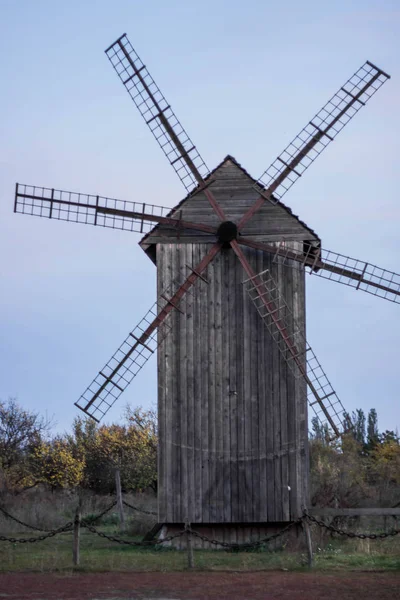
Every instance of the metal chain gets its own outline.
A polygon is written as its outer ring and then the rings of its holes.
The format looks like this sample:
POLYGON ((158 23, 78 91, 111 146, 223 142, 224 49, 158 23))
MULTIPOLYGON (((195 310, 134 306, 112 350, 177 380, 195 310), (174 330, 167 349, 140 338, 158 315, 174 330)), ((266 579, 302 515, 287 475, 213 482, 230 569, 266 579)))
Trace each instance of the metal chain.
POLYGON ((157 513, 152 511, 148 511, 144 509, 141 509, 135 506, 134 506, 123 500, 123 504, 128 507, 139 512, 141 512, 145 514, 157 516, 157 513))
MULTIPOLYGON (((0 506, 0 511, 8 518, 12 520, 25 527, 38 531, 44 531, 50 534, 56 534, 64 530, 65 527, 69 528, 71 526, 71 522, 69 522, 63 526, 59 528, 55 529, 50 529, 40 528, 29 524, 15 517, 9 513, 4 509, 0 506)), ((108 512, 116 505, 116 501, 115 501, 99 514, 93 518, 93 521, 97 521, 108 512)), ((0 536, 0 541, 14 541, 18 538, 8 538, 5 536, 0 536)), ((52 537, 49 535, 44 536, 40 536, 36 538, 30 538, 30 540, 39 541, 48 537, 52 537)), ((29 541, 20 537, 21 543, 29 541)))
POLYGON ((310 521, 315 523, 320 526, 330 531, 339 535, 351 538, 366 539, 384 539, 389 537, 393 537, 399 534, 400 530, 393 530, 387 533, 386 532, 378 534, 370 533, 371 534, 362 533, 348 532, 328 524, 323 521, 305 513, 304 517, 310 521))
POLYGON ((101 537, 109 540, 115 542, 125 545, 136 546, 141 546, 148 547, 162 544, 171 541, 176 538, 180 537, 185 534, 186 534, 186 530, 183 530, 174 535, 167 536, 167 537, 161 540, 156 540, 136 542, 134 541, 124 540, 115 536, 108 535, 103 532, 99 531, 94 527, 88 524, 86 521, 82 520, 81 522, 81 526, 87 529, 91 532, 101 537))
POLYGON ((36 526, 31 525, 13 516, 4 509, 4 508, 0 507, 0 511, 3 515, 12 520, 25 527, 38 531, 43 531, 50 532, 54 530, 44 529, 46 528, 40 528, 36 526))
POLYGON ((117 501, 113 501, 111 505, 110 505, 100 513, 96 516, 92 518, 91 519, 92 522, 98 521, 100 519, 114 507, 117 503, 117 501))
POLYGON ((303 518, 300 518, 295 521, 290 523, 284 528, 278 532, 270 536, 264 538, 260 540, 253 542, 235 543, 219 541, 215 539, 211 539, 204 535, 197 532, 189 527, 186 528, 186 532, 190 533, 196 537, 204 541, 217 546, 221 546, 228 549, 255 548, 267 543, 273 540, 277 539, 287 533, 290 529, 296 525, 300 524, 303 520, 303 518))
POLYGON ((60 533, 66 532, 71 530, 74 522, 67 522, 64 526, 50 532, 41 536, 29 538, 14 538, 12 537, 0 536, 0 541, 6 541, 12 543, 33 543, 47 539, 55 536, 60 533))

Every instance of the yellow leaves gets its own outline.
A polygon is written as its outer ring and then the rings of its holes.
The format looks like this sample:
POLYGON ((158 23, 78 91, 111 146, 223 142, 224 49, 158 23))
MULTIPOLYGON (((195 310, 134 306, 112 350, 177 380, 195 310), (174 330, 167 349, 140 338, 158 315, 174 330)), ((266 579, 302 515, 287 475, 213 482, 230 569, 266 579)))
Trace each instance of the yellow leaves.
POLYGON ((74 454, 73 449, 67 441, 63 439, 56 439, 50 442, 40 442, 33 451, 33 457, 37 479, 54 487, 75 487, 82 481, 84 473, 85 461, 83 457, 74 454))

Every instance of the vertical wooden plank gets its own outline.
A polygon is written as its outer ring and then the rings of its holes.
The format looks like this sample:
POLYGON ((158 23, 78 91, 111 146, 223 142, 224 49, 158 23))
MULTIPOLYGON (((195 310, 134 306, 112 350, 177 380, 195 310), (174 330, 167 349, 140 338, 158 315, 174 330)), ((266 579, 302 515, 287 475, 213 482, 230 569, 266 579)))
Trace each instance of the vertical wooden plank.
POLYGON ((245 419, 244 415, 245 411, 244 360, 245 350, 243 342, 244 336, 244 323, 243 314, 244 296, 245 292, 240 285, 244 278, 244 272, 239 262, 236 261, 235 273, 237 284, 236 307, 236 317, 237 331, 236 346, 237 362, 236 366, 237 372, 237 431, 238 463, 238 503, 236 509, 238 516, 238 522, 244 522, 246 513, 246 492, 245 437, 245 419))
MULTIPOLYGON (((209 303, 211 298, 212 278, 212 263, 207 270, 206 276, 209 283, 203 287, 204 293, 201 298, 199 319, 200 327, 198 334, 200 342, 201 372, 202 370, 200 385, 201 419, 201 453, 202 467, 201 472, 202 484, 201 511, 202 509, 201 521, 206 523, 210 521, 210 511, 209 466, 210 455, 209 450, 209 422, 210 418, 209 399, 210 381, 209 358, 209 345, 210 341, 209 336, 210 325, 209 310, 209 303)), ((200 249, 202 258, 206 254, 208 245, 202 244, 200 249)))
MULTIPOLYGON (((194 342, 193 319, 194 296, 198 293, 197 282, 186 295, 186 305, 185 309, 186 323, 186 397, 187 412, 186 416, 187 442, 186 450, 187 454, 187 462, 186 466, 187 470, 187 511, 190 522, 194 522, 195 504, 195 495, 194 491, 195 481, 195 467, 194 456, 195 452, 194 441, 195 417, 194 402, 194 342)), ((185 250, 184 256, 185 264, 182 263, 182 272, 186 278, 189 273, 186 264, 191 265, 193 260, 192 256, 193 244, 185 244, 184 248, 185 250)))
MULTIPOLYGON (((182 439, 181 430, 181 415, 180 394, 181 390, 180 381, 181 376, 180 351, 180 333, 181 325, 179 312, 173 311, 171 316, 174 320, 174 344, 171 353, 173 358, 171 390, 172 390, 172 411, 173 420, 171 425, 173 429, 172 440, 172 465, 173 511, 173 522, 181 524, 184 520, 181 509, 181 443, 182 439)), ((171 278, 172 283, 179 275, 179 266, 180 244, 172 245, 171 260, 172 265, 171 278)), ((173 283, 174 290, 177 283, 173 283)))
POLYGON ((214 490, 215 496, 215 513, 214 518, 217 523, 224 521, 223 493, 224 487, 223 452, 223 405, 222 390, 223 386, 222 343, 222 282, 224 266, 224 255, 220 253, 216 264, 214 280, 215 290, 214 315, 215 325, 215 352, 214 356, 215 364, 215 448, 214 462, 215 466, 214 490))
MULTIPOLYGON (((163 523, 166 521, 166 490, 165 486, 166 482, 166 449, 165 445, 166 435, 166 428, 165 424, 166 412, 166 405, 165 394, 166 390, 165 369, 166 341, 165 340, 159 345, 157 354, 158 374, 158 443, 157 462, 158 484, 157 502, 158 506, 158 522, 163 523)), ((161 292, 161 287, 164 276, 165 263, 164 256, 164 248, 162 244, 157 244, 157 299, 161 292)), ((158 335, 162 335, 162 330, 159 330, 158 335)))
MULTIPOLYGON (((274 477, 275 501, 275 521, 282 521, 282 510, 281 495, 282 489, 281 466, 281 453, 280 408, 281 360, 281 354, 275 342, 273 342, 274 345, 272 357, 273 383, 273 429, 274 477)), ((277 283, 280 278, 280 257, 274 270, 274 279, 277 283)))
MULTIPOLYGON (((174 355, 175 353, 174 349, 176 342, 176 315, 172 313, 168 318, 171 329, 166 338, 165 377, 166 384, 165 395, 166 419, 166 430, 165 445, 166 461, 165 459, 166 471, 165 485, 166 491, 166 518, 167 522, 174 522, 174 510, 176 498, 175 460, 176 456, 174 450, 174 379, 175 375, 174 371, 175 361, 174 355)), ((162 291, 171 285, 173 276, 173 256, 172 254, 174 250, 172 245, 164 245, 165 274, 165 278, 162 282, 162 291)))
MULTIPOLYGON (((238 327, 236 304, 236 298, 240 289, 241 284, 238 280, 237 273, 237 257, 232 253, 230 253, 228 263, 228 277, 227 286, 229 313, 228 350, 229 356, 229 395, 230 417, 229 421, 230 439, 230 456, 231 506, 231 521, 236 522, 240 521, 239 507, 240 503, 239 490, 239 479, 238 466, 239 462, 238 449, 238 397, 239 391, 238 379, 239 375, 237 367, 239 363, 238 348, 237 349, 238 327)), ((233 528, 234 539, 232 541, 236 542, 235 528, 233 528)))
MULTIPOLYGON (((265 336, 268 332, 256 310, 254 311, 260 322, 256 325, 257 347, 257 361, 258 365, 257 374, 258 404, 258 449, 259 471, 259 484, 258 488, 259 500, 259 511, 257 517, 260 521, 268 521, 267 483, 267 462, 266 458, 267 452, 267 435, 266 412, 266 371, 268 368, 265 358, 265 346, 264 342, 265 336)), ((257 273, 263 271, 263 252, 257 252, 257 273)))
MULTIPOLYGON (((194 319, 195 297, 199 292, 199 287, 198 282, 196 282, 188 299, 187 326, 187 335, 188 363, 187 367, 188 399, 188 421, 187 425, 188 433, 188 457, 189 503, 188 511, 190 516, 191 522, 194 522, 196 509, 196 472, 195 453, 198 452, 195 441, 196 417, 194 389, 195 381, 195 344, 194 319)), ((189 265, 193 263, 193 247, 190 243, 186 257, 186 261, 189 265)), ((185 269, 186 274, 188 269, 185 269)))
MULTIPOLYGON (((307 392, 307 386, 301 377, 298 382, 299 388, 298 405, 299 403, 299 429, 298 433, 299 437, 299 444, 301 456, 299 463, 298 489, 303 491, 298 494, 300 505, 298 510, 302 512, 302 508, 309 506, 309 457, 308 434, 308 415, 307 392)), ((306 337, 306 306, 305 283, 305 273, 303 269, 299 274, 299 288, 298 307, 304 327, 304 334, 306 337)))
MULTIPOLYGON (((249 313, 249 320, 251 324, 250 355, 250 374, 251 378, 250 383, 250 429, 251 457, 252 485, 251 504, 252 508, 250 518, 252 522, 259 521, 260 517, 260 464, 259 431, 260 424, 259 403, 260 396, 259 389, 259 380, 258 376, 261 366, 258 354, 258 335, 263 324, 258 313, 247 294, 247 302, 249 313)), ((251 263, 256 273, 260 273, 258 257, 259 252, 255 250, 251 250, 251 263)))
MULTIPOLYGON (((298 469, 300 466, 299 462, 301 458, 299 454, 299 438, 298 433, 300 425, 299 414, 298 410, 299 406, 298 389, 293 371, 288 370, 288 401, 289 405, 288 412, 288 437, 290 452, 289 457, 289 482, 290 488, 289 497, 290 519, 293 520, 298 517, 298 495, 299 491, 298 484, 298 469)), ((292 272, 292 300, 291 305, 293 312, 294 322, 299 323, 298 314, 298 273, 297 265, 292 264, 288 267, 292 272)))
MULTIPOLYGON (((190 417, 189 413, 190 409, 188 399, 188 357, 189 351, 187 341, 187 331, 190 291, 185 294, 178 306, 183 313, 178 312, 179 330, 178 344, 176 350, 179 372, 178 379, 178 388, 176 396, 176 410, 179 416, 180 435, 175 438, 175 443, 179 449, 180 461, 180 495, 181 505, 177 522, 188 522, 190 517, 188 513, 189 507, 188 452, 188 422, 190 417)), ((183 271, 187 258, 186 254, 188 246, 187 244, 178 244, 176 255, 176 268, 175 277, 177 277, 176 289, 179 285, 183 276, 183 271)))
MULTIPOLYGON (((266 421, 266 459, 267 481, 267 503, 268 521, 275 521, 275 481, 274 456, 274 374, 273 370, 274 364, 274 354, 276 351, 275 344, 268 330, 264 326, 263 331, 264 360, 266 365, 265 374, 265 399, 266 421)), ((273 273, 271 256, 263 254, 263 270, 269 269, 273 273)))
MULTIPOLYGON (((288 395, 288 388, 287 383, 290 370, 285 359, 281 355, 280 366, 281 377, 280 390, 280 416, 281 438, 281 483, 282 487, 281 492, 282 521, 288 521, 290 516, 289 511, 289 464, 288 459, 290 448, 288 438, 288 418, 293 418, 292 414, 289 415, 291 404, 288 395)), ((282 295, 289 308, 292 306, 292 288, 291 284, 292 274, 291 269, 283 264, 279 265, 280 275, 280 286, 282 295)), ((290 319, 288 314, 286 320, 290 319)))
POLYGON ((208 323, 208 373, 209 377, 208 386, 208 461, 209 465, 208 498, 208 507, 210 522, 215 522, 216 508, 215 479, 216 475, 215 462, 216 451, 215 420, 215 381, 216 377, 215 360, 215 343, 216 337, 215 314, 215 281, 218 261, 221 259, 218 255, 211 264, 209 268, 210 274, 208 313, 209 322, 208 323))
MULTIPOLYGON (((253 373, 251 355, 252 339, 252 321, 250 311, 251 308, 249 296, 242 289, 243 303, 243 411, 244 433, 244 491, 245 495, 244 502, 244 521, 247 522, 251 521, 253 517, 253 500, 252 496, 253 478, 253 474, 250 466, 252 463, 252 435, 251 426, 252 422, 251 417, 252 404, 251 391, 251 379, 253 373)), ((245 252, 246 258, 251 260, 251 254, 246 247, 245 252)))
MULTIPOLYGON (((203 463, 202 454, 202 406, 203 400, 201 383, 204 376, 202 369, 201 344, 201 337, 198 333, 202 331, 201 325, 200 316, 202 299, 207 291, 203 289, 206 284, 200 278, 196 284, 194 292, 193 303, 193 386, 194 417, 193 438, 194 453, 193 474, 193 494, 194 516, 192 520, 193 523, 199 523, 202 519, 202 467, 203 463)), ((198 244, 192 244, 192 262, 190 263, 194 268, 200 261, 201 250, 198 244)))
POLYGON ((230 335, 231 325, 230 321, 231 309, 230 304, 232 279, 231 274, 231 259, 233 252, 229 251, 224 254, 222 263, 221 300, 222 319, 221 323, 222 349, 222 361, 221 365, 222 373, 221 415, 222 435, 222 454, 221 459, 223 471, 222 510, 222 521, 228 523, 232 521, 231 500, 231 441, 230 422, 231 400, 230 363, 229 365, 230 353, 230 335))

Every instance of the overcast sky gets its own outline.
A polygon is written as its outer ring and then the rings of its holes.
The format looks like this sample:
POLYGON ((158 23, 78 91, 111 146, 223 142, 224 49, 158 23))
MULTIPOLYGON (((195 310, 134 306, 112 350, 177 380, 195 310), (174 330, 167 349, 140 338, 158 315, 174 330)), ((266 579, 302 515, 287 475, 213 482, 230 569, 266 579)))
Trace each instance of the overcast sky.
MULTIPOLYGON (((138 234, 13 214, 15 181, 174 207, 186 193, 146 127, 103 51, 125 31, 210 168, 214 168, 229 152, 257 178, 326 101, 368 58, 393 76, 285 196, 284 202, 322 237, 323 247, 399 272, 400 224, 399 192, 400 6, 397 0, 337 0, 333 2, 287 0, 282 4, 265 0, 139 1, 129 0, 0 0, 0 277, 0 398, 16 397, 25 408, 54 416, 58 431, 67 430, 78 411, 73 404, 106 361, 155 300, 155 267, 138 246, 138 234)), ((398 349, 400 306, 316 277, 307 277, 308 338, 347 410, 377 408, 381 430, 400 426, 398 349)), ((125 404, 155 406, 156 397, 156 359, 149 362, 109 415, 109 420, 118 420, 125 404)))

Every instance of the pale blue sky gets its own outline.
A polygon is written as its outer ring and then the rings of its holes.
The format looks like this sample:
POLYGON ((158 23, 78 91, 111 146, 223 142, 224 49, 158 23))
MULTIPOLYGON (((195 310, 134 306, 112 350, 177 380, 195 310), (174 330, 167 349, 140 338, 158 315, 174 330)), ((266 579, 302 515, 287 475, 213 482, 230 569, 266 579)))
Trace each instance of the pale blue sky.
MULTIPOLYGON (((254 0, 245 2, 220 0, 186 1, 0 0, 0 133, 0 399, 16 395, 23 406, 54 416, 60 431, 68 428, 77 410, 72 404, 155 300, 155 268, 138 246, 139 235, 12 214, 15 181, 172 206, 184 196, 184 190, 117 78, 103 50, 125 31, 211 169, 230 152, 257 178, 322 105, 367 58, 393 76, 285 197, 285 202, 322 237, 324 247, 400 272, 399 201, 400 4, 394 0, 287 1, 283 3, 254 0)), ((400 426, 398 368, 399 306, 315 277, 308 277, 308 338, 347 410, 377 407, 381 429, 400 426)), ((148 406, 156 401, 156 360, 149 362, 109 415, 117 420, 126 402, 148 406)))

